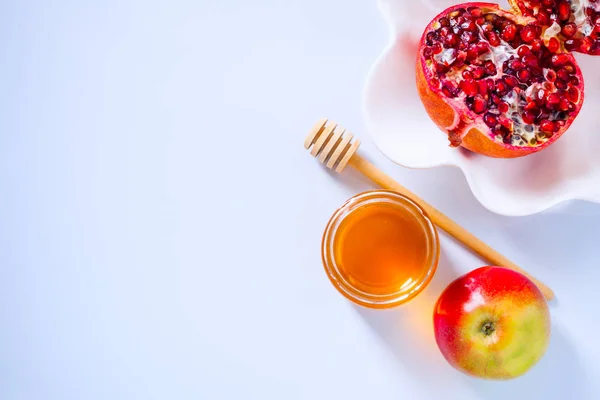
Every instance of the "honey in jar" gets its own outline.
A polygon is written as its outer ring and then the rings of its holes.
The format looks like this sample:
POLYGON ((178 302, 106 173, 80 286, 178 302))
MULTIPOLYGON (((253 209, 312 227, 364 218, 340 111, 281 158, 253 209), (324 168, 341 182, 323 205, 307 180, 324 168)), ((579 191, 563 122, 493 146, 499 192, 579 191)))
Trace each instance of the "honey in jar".
POLYGON ((322 254, 326 271, 331 281, 342 294, 356 303, 370 308, 388 308, 405 302, 416 295, 429 283, 436 269, 439 256, 439 245, 437 233, 433 224, 426 213, 413 201, 395 192, 381 190, 359 194, 346 202, 331 218, 324 235, 322 254))

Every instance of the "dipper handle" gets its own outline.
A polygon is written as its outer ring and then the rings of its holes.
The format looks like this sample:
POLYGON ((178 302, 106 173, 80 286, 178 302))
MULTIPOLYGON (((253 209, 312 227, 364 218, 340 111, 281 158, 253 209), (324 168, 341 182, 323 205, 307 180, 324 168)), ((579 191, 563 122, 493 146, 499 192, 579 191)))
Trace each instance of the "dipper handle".
POLYGON ((353 134, 333 122, 329 123, 327 119, 320 119, 306 138, 304 147, 323 164, 339 173, 343 171, 349 164, 383 189, 392 190, 410 198, 418 204, 425 210, 436 225, 491 265, 503 267, 516 271, 526 276, 536 284, 548 301, 555 297, 553 291, 543 283, 535 278, 434 207, 394 180, 370 162, 360 156, 357 152, 360 142, 353 134))

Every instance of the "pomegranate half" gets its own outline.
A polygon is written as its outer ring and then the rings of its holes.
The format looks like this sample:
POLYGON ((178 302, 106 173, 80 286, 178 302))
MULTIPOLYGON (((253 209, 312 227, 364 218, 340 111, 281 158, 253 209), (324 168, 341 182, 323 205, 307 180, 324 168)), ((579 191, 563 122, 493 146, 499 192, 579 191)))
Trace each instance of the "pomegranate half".
POLYGON ((541 25, 536 17, 521 14, 517 11, 507 11, 492 3, 465 3, 448 8, 433 19, 422 34, 416 69, 418 92, 429 116, 448 136, 451 147, 461 146, 475 152, 492 157, 511 158, 524 156, 542 150, 558 139, 569 127, 579 112, 584 99, 584 84, 582 74, 574 57, 565 48, 565 43, 555 30, 541 25))

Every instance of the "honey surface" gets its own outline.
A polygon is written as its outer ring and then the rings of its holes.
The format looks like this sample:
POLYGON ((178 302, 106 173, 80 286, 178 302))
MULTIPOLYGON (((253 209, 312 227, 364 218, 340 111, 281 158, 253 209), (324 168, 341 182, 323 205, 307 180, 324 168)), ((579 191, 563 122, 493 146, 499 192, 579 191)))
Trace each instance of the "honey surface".
POLYGON ((408 289, 422 277, 428 267, 426 264, 428 252, 426 234, 421 223, 416 217, 397 205, 380 203, 362 206, 351 213, 340 223, 334 244, 334 257, 342 276, 360 290, 373 294, 386 294, 408 289))

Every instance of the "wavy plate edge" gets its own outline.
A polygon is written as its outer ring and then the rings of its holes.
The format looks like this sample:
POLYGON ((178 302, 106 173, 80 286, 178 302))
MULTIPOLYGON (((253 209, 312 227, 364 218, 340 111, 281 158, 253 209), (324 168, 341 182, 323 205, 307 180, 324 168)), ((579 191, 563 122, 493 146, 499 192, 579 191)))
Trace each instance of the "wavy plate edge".
POLYGON ((510 217, 519 217, 530 216, 552 210, 571 201, 583 201, 598 204, 600 203, 600 199, 576 193, 572 191, 568 191, 552 200, 519 210, 513 209, 510 211, 496 206, 484 200, 485 197, 477 187, 471 174, 465 166, 460 163, 447 160, 426 166, 424 165, 417 166, 406 163, 393 158, 389 154, 383 147, 376 135, 372 134, 374 122, 371 119, 368 111, 367 100, 373 79, 378 68, 391 50, 392 50, 397 39, 396 29, 391 17, 384 6, 384 0, 377 0, 377 7, 388 29, 388 36, 387 43, 371 65, 366 75, 363 86, 361 96, 362 96, 361 107, 363 118, 366 128, 368 134, 378 150, 389 160, 395 164, 409 169, 420 170, 430 169, 442 167, 451 167, 458 168, 462 173, 472 194, 481 205, 491 212, 500 215, 510 217))

